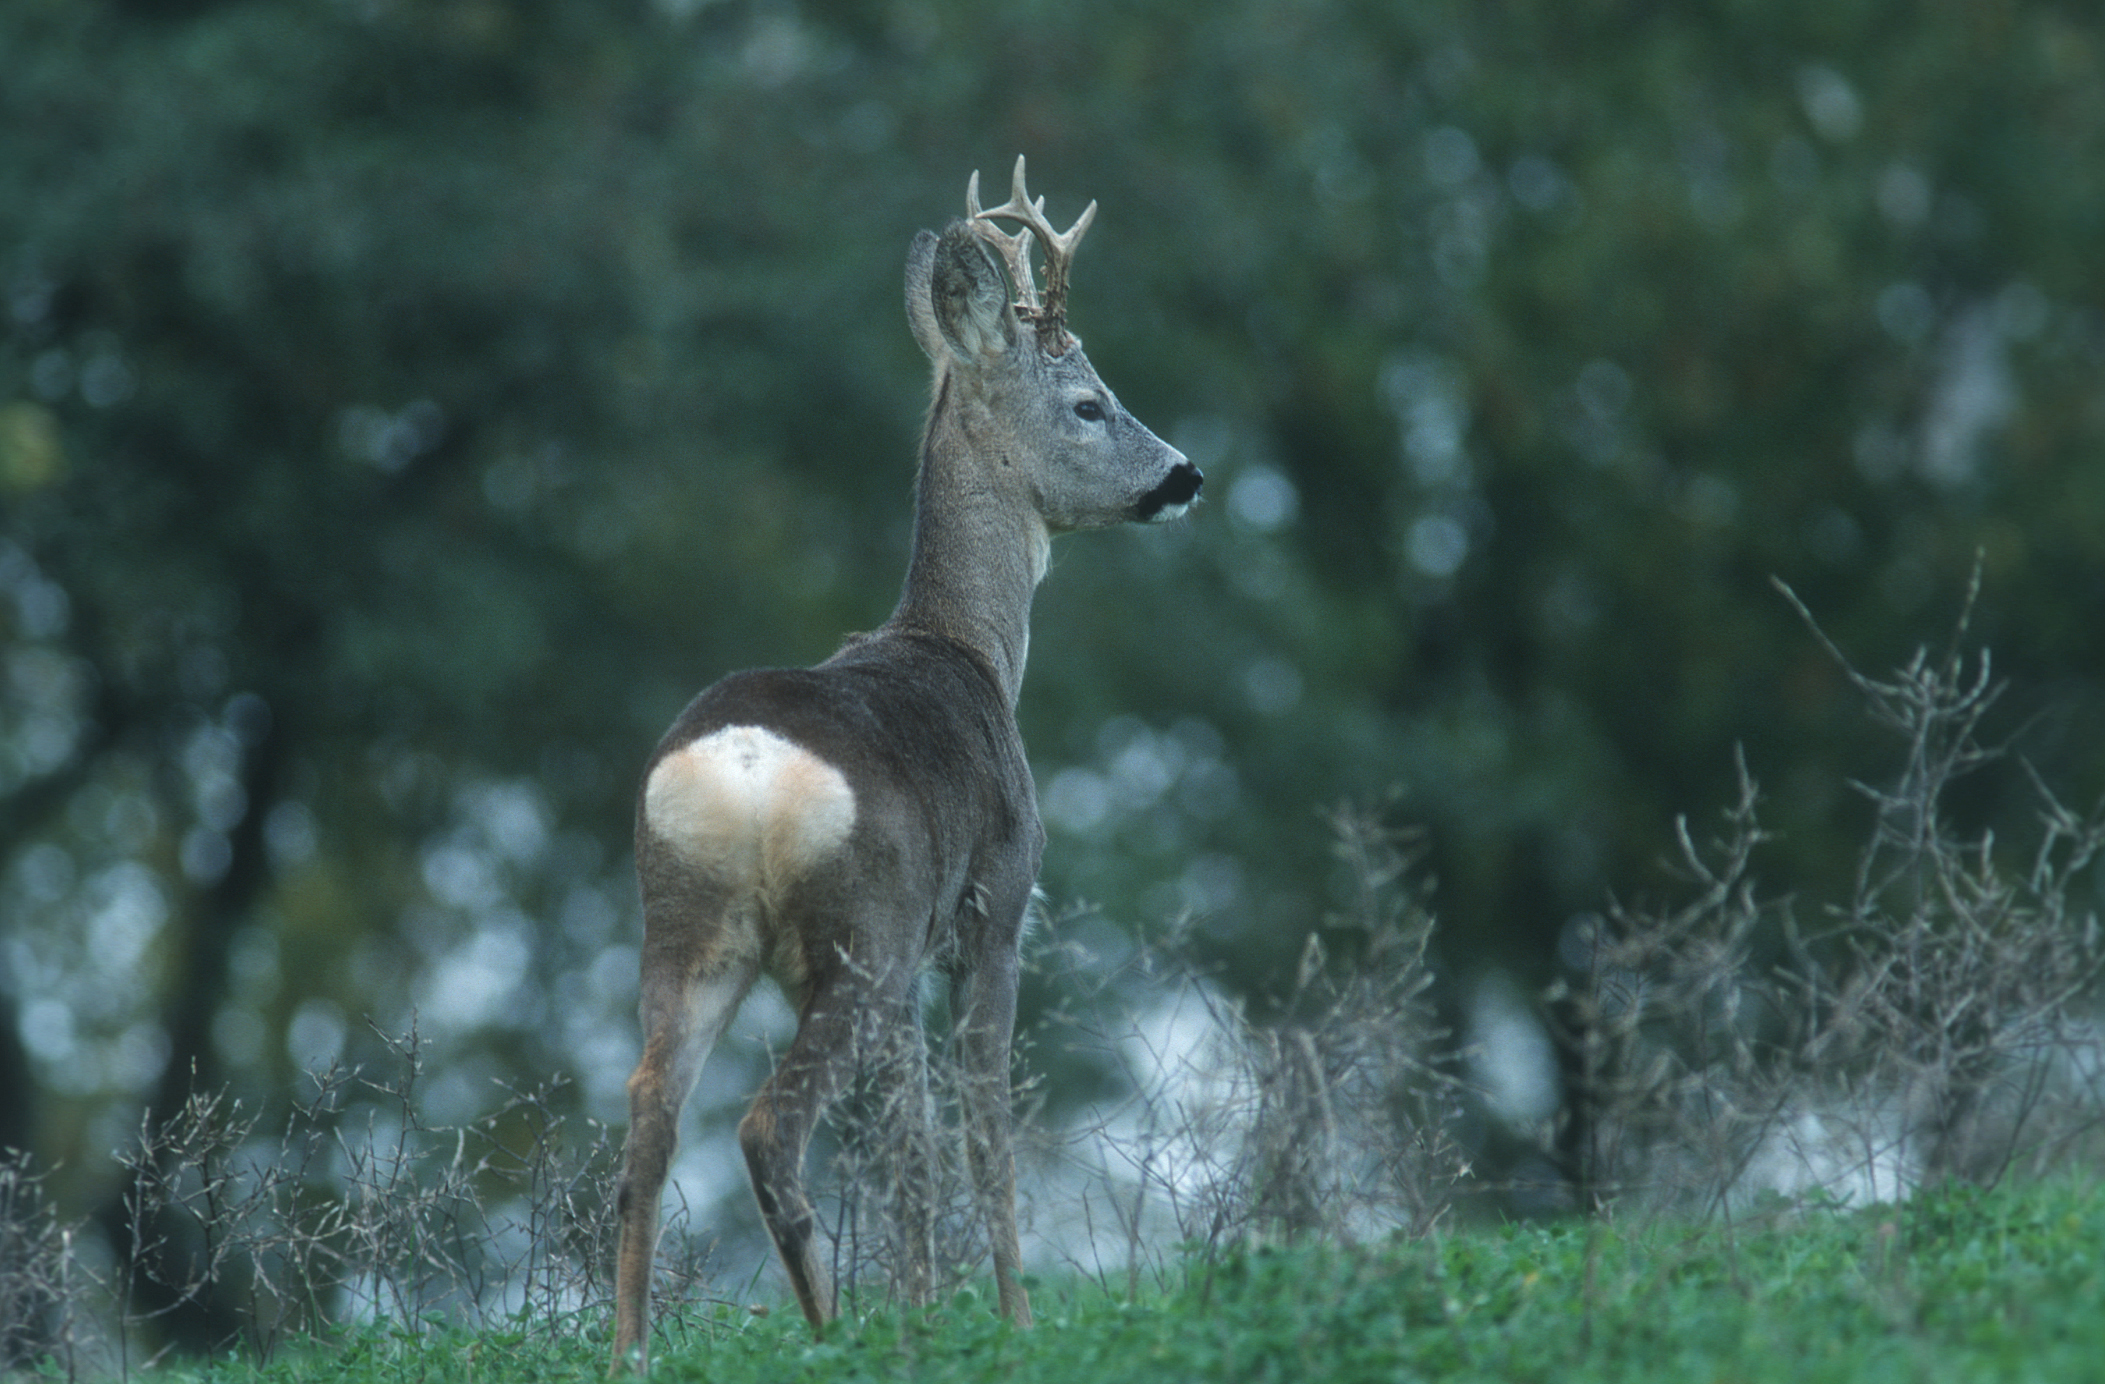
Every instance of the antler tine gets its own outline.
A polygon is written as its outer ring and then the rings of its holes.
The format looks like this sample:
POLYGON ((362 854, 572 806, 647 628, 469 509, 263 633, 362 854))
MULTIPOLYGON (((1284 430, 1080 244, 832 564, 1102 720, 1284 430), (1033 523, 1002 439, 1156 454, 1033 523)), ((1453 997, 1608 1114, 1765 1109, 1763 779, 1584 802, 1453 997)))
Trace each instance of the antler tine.
POLYGON ((1033 233, 1044 248, 1047 284, 1042 305, 1034 300, 1022 305, 1031 309, 1054 354, 1064 353, 1068 339, 1064 327, 1064 309, 1069 271, 1075 249, 1092 222, 1098 206, 1094 199, 1066 233, 1056 232, 1044 214, 1044 198, 1030 199, 1025 184, 1025 156, 1019 155, 1013 170, 1011 197, 999 207, 983 210, 978 207, 976 171, 968 188, 968 210, 976 222, 1004 218, 1023 223, 1026 229, 1012 238, 990 230, 1004 245, 1017 244, 1024 265, 1024 282, 1028 282, 1028 246, 1021 243, 1026 235, 1033 233))
POLYGON ((1033 238, 1032 231, 1026 227, 1011 235, 1000 232, 987 218, 1007 213, 1007 204, 992 211, 981 211, 978 198, 978 173, 975 169, 968 183, 967 200, 968 217, 978 233, 998 250, 1004 260, 1019 297, 1019 306, 1035 314, 1042 310, 1030 262, 1030 250, 1033 238))

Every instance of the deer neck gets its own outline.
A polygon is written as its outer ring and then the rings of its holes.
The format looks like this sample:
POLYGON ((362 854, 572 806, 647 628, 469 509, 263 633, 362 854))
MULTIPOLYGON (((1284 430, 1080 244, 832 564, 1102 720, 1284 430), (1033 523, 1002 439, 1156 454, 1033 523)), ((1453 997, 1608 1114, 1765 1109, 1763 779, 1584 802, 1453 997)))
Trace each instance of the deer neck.
POLYGON ((940 634, 962 643, 987 660, 1013 708, 1018 699, 1028 650, 1030 602, 1049 560, 1049 534, 1014 466, 1005 465, 1002 442, 978 435, 965 419, 939 407, 929 429, 916 486, 916 516, 911 557, 902 597, 890 623, 940 634))

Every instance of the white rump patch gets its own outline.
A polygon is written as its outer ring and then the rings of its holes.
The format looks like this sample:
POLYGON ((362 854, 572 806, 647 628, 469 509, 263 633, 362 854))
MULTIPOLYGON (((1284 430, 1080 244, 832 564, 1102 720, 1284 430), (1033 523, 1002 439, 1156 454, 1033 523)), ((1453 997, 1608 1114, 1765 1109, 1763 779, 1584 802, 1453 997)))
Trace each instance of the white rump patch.
POLYGON ((732 885, 772 893, 788 886, 844 846, 855 824, 855 795, 838 769, 780 735, 758 726, 732 726, 713 732, 663 757, 651 772, 645 789, 644 816, 652 831, 685 860, 717 873, 732 885))

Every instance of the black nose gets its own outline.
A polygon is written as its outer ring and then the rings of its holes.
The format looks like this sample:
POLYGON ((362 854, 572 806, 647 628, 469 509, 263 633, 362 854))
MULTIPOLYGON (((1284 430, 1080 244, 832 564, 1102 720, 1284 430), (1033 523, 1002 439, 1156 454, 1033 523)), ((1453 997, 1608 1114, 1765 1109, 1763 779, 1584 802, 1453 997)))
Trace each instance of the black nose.
POLYGON ((1203 475, 1195 465, 1185 461, 1174 466, 1165 479, 1142 499, 1138 507, 1138 516, 1142 521, 1151 520, 1167 509, 1180 509, 1197 498, 1203 488, 1203 475))

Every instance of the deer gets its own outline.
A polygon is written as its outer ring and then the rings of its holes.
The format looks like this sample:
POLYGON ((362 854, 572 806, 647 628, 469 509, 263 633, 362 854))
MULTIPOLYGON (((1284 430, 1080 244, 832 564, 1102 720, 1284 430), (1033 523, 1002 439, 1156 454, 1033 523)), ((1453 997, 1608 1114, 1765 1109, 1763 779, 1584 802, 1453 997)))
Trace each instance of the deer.
MULTIPOLYGON (((1202 471, 1127 412, 1093 369, 1064 315, 1074 252, 1097 212, 1094 200, 1063 234, 1028 195, 1020 156, 1007 203, 982 209, 976 171, 968 182, 965 217, 913 238, 904 274, 909 327, 933 367, 906 579, 891 617, 814 667, 735 672, 698 694, 647 759, 636 806, 635 858, 643 911, 639 1008, 644 1048, 627 1086, 631 1114, 617 1187, 615 1372, 645 1372, 661 1199, 684 1107, 706 1059, 761 974, 774 980, 798 1017, 795 1033, 736 1130, 756 1203, 804 1316, 821 1336, 838 1308, 803 1173, 807 1147, 820 1120, 855 1079, 872 1080, 903 1157, 926 1161, 933 1148, 921 976, 948 979, 956 1093, 973 1195, 990 1243, 999 1313, 1018 1329, 1032 1325, 1017 1229, 1010 1076, 1020 952, 1046 839, 1015 714, 1025 670, 1031 604, 1057 533, 1179 518, 1200 498, 1202 471), (1042 298, 1031 269, 1034 245, 1045 260, 1042 298)), ((933 1283, 932 1182, 925 1165, 895 1179, 893 1293, 908 1307, 925 1305, 933 1283)))

